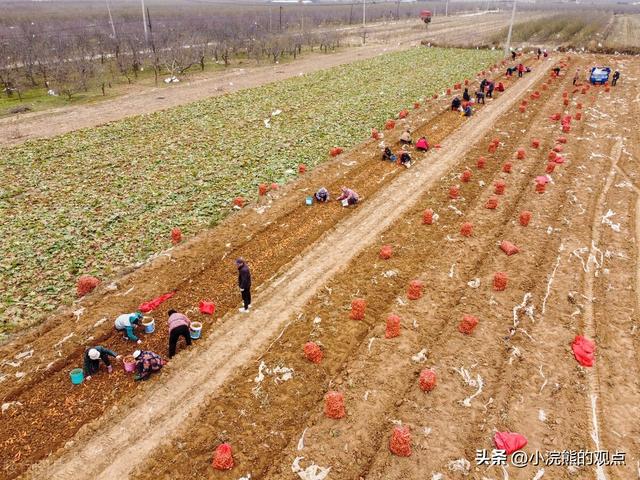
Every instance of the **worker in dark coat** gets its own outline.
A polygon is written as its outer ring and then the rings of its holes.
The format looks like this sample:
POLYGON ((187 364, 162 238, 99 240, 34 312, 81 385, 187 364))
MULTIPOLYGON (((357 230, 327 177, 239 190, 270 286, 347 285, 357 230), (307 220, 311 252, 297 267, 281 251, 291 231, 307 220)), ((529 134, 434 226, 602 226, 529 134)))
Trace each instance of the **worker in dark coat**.
POLYGON ((86 349, 84 355, 83 371, 86 378, 88 380, 99 371, 101 360, 107 368, 108 373, 111 373, 113 368, 110 361, 109 356, 117 359, 121 358, 114 352, 101 346, 97 346, 86 349))
POLYGON ((616 70, 613 75, 612 80, 612 86, 616 86, 618 79, 619 81, 620 76, 620 72, 616 70))
POLYGON ((465 102, 469 102, 471 99, 468 89, 469 88, 465 88, 463 94, 463 99, 465 102))
POLYGON ((238 258, 236 261, 236 265, 238 269, 239 275, 238 279, 239 287, 241 292, 243 303, 243 308, 238 310, 243 313, 248 313, 251 305, 251 273, 249 268, 244 259, 238 258))

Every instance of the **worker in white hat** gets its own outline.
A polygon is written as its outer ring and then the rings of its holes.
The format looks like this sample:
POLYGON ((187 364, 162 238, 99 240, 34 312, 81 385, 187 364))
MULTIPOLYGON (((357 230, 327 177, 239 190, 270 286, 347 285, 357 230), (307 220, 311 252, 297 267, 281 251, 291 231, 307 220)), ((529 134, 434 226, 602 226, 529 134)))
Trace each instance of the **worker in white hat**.
POLYGON ((91 376, 99 372, 101 359, 106 366, 109 374, 113 369, 109 356, 118 359, 121 357, 114 352, 101 346, 96 346, 91 348, 86 348, 84 355, 84 361, 83 368, 84 374, 87 380, 91 379, 91 376))
POLYGON ((133 354, 134 360, 135 358, 137 374, 133 377, 136 381, 148 379, 151 373, 158 371, 163 367, 166 362, 156 352, 136 350, 133 354))

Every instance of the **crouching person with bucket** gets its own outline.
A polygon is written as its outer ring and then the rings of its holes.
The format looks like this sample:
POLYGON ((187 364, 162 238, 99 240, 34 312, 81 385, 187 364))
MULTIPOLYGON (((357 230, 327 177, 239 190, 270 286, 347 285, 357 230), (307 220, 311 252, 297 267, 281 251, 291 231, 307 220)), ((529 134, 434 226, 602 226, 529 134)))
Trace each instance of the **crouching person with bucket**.
POLYGON ((100 360, 104 363, 107 368, 108 373, 112 373, 113 369, 109 357, 120 359, 120 357, 114 352, 101 346, 94 346, 96 347, 86 349, 84 355, 83 373, 87 380, 90 380, 92 375, 95 375, 100 370, 100 360))
POLYGON ((166 362, 157 354, 153 352, 136 350, 133 354, 136 364, 136 369, 137 373, 134 377, 134 380, 138 381, 143 380, 147 380, 151 374, 160 370, 166 362))
POLYGON ((174 310, 169 310, 168 313, 169 345, 169 358, 171 358, 175 355, 178 341, 180 337, 184 338, 187 346, 191 346, 191 335, 190 328, 192 323, 187 316, 174 310))

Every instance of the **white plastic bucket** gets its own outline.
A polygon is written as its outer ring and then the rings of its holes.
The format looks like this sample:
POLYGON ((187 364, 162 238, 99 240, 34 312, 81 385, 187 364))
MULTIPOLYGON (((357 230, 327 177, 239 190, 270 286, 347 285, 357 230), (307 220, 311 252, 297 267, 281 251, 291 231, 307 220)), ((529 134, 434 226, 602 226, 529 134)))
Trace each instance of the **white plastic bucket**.
POLYGON ((153 318, 149 317, 144 317, 142 323, 144 327, 145 331, 145 333, 153 333, 155 330, 155 321, 153 318))
POLYGON ((200 322, 191 322, 190 329, 190 337, 193 339, 198 339, 201 337, 202 323, 200 322))

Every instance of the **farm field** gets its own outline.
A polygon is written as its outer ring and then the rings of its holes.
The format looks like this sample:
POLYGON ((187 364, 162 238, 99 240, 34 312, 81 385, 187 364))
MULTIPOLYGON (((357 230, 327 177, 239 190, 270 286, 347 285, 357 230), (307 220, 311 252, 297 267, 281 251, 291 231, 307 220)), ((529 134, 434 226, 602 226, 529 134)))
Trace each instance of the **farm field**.
POLYGON ((415 49, 318 72, 286 81, 207 100, 155 114, 133 117, 95 129, 87 129, 48 140, 31 142, 0 152, 5 183, 2 191, 0 231, 8 239, 3 246, 2 274, 7 280, 0 311, 5 329, 33 320, 71 301, 77 276, 90 273, 106 280, 119 270, 170 247, 170 229, 177 226, 188 236, 217 223, 232 211, 232 199, 240 195, 250 198, 257 196, 258 183, 282 183, 294 176, 299 162, 312 167, 325 160, 332 146, 350 147, 365 138, 373 127, 381 128, 384 121, 397 113, 399 105, 411 106, 415 101, 443 90, 451 77, 466 78, 496 60, 495 52, 439 49, 415 49), (433 65, 444 66, 434 73, 433 65))
MULTIPOLYGON (((548 60, 523 59, 534 70, 522 78, 502 78, 503 68, 490 53, 419 49, 366 61, 315 79, 310 77, 264 87, 263 103, 239 95, 232 108, 218 99, 12 148, 2 161, 29 158, 42 174, 10 200, 32 201, 40 209, 35 184, 77 203, 96 190, 94 219, 129 213, 109 239, 149 231, 154 253, 168 246, 168 229, 178 225, 188 235, 228 214, 232 197, 242 193, 253 203, 210 230, 167 252, 74 306, 75 310, 21 333, 1 347, 0 393, 3 400, 2 463, 6 478, 176 478, 311 479, 314 467, 329 468, 327 479, 488 478, 626 479, 635 476, 640 452, 638 349, 640 191, 638 187, 639 130, 629 119, 639 118, 640 61, 626 56, 554 55, 548 60), (158 331, 143 337, 143 348, 165 353, 167 334, 163 319, 166 309, 175 308, 205 323, 204 338, 172 360, 154 380, 137 385, 121 370, 72 387, 67 373, 79 363, 86 344, 99 342, 125 354, 132 348, 110 329, 113 317, 170 290, 178 292, 155 312, 158 331), (491 450, 495 431, 517 431, 529 439, 524 451, 603 450, 626 453, 625 465, 600 467, 530 465, 524 468, 477 465, 477 449, 491 450), (467 78, 475 89, 481 70, 505 83, 506 89, 467 119, 448 109, 451 96, 442 91, 467 78), (379 160, 382 144, 398 149, 397 138, 404 127, 438 145, 425 154, 412 151, 415 161, 409 171, 379 160), (238 316, 233 258, 248 258, 257 288, 252 314, 238 316), (571 86, 573 70, 604 63, 622 71, 622 82, 616 88, 571 86), (356 209, 343 209, 336 203, 306 207, 301 200, 322 184, 334 193, 345 183, 364 196, 356 209), (580 334, 596 342, 596 365, 582 368, 574 359, 570 343, 580 334), (463 69, 449 68, 427 85, 417 57, 427 53, 436 61, 467 65, 463 69), (402 424, 411 432, 411 455, 403 458, 388 451, 392 429, 402 424), (257 183, 293 180, 298 162, 317 167, 267 196, 255 199, 257 183), (236 467, 224 472, 211 468, 212 452, 222 443, 231 444, 236 467), (346 418, 326 419, 324 397, 330 390, 344 394, 346 418), (404 107, 409 114, 380 140, 361 140, 404 107), (75 159, 67 185, 46 184, 44 172, 60 169, 75 159), (304 358, 303 345, 311 340, 320 345, 325 358, 317 365, 304 358), (434 390, 422 392, 418 378, 425 367, 436 373, 434 390), (214 300, 218 308, 213 319, 196 312, 201 299, 214 300), (474 330, 463 335, 458 326, 465 314, 480 319, 474 330), (366 300, 364 319, 349 318, 354 299, 366 300), (135 199, 110 212, 99 198, 135 199), (292 156, 244 141, 249 130, 257 145, 287 146, 292 156), (71 181, 90 171, 84 190, 72 194, 71 181), (407 289, 414 279, 424 284, 419 298, 410 300, 407 289), (195 190, 172 191, 172 185, 188 186, 191 178, 202 179, 195 190), (392 313, 400 318, 399 336, 394 336, 387 319, 392 313), (505 239, 520 249, 509 257, 498 247, 505 239), (331 161, 325 157, 334 144, 348 150, 331 161), (496 289, 495 272, 507 273, 506 289, 496 289), (219 121, 206 112, 222 110, 233 112, 219 121), (563 65, 560 78, 549 76, 553 65, 563 65), (390 259, 379 256, 383 245, 393 248, 390 259), (325 104, 318 84, 336 100, 325 104), (522 211, 532 212, 527 227, 520 222, 522 211), (434 212, 432 225, 423 221, 426 208, 434 212), (228 125, 234 127, 223 140, 216 134, 228 125), (123 170, 120 179, 106 172, 114 166, 123 170), (533 181, 546 174, 543 189, 533 181), (133 191, 124 175, 137 179, 133 191), (214 188, 224 195, 209 199, 214 188), (128 194, 117 198, 116 186, 128 194), (472 232, 461 230, 470 221, 472 232)), ((69 248, 79 231, 71 231, 57 243, 71 259, 95 246, 82 244, 69 248)), ((136 237, 118 245, 125 265, 146 241, 136 237)), ((50 222, 40 221, 42 235, 55 233, 50 222)), ((14 183, 26 174, 14 171, 14 183)), ((2 232, 10 239, 21 231, 2 232)))
POLYGON ((611 47, 615 48, 616 47, 620 48, 629 47, 640 48, 640 14, 630 14, 628 15, 615 15, 612 27, 606 38, 606 44, 611 47))

